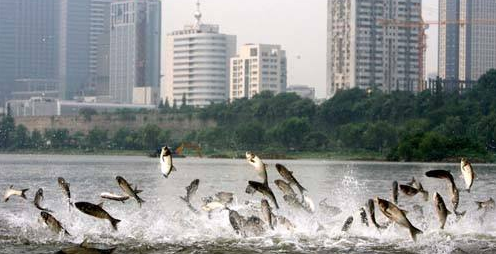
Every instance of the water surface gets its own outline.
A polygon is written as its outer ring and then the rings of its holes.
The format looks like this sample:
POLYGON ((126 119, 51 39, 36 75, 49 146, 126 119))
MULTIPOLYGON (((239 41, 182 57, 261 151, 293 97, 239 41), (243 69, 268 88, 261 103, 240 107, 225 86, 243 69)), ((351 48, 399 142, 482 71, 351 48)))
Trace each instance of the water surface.
MULTIPOLYGON (((0 204, 0 253, 52 253, 85 241, 101 248, 117 247, 116 253, 140 253, 147 254, 170 253, 410 253, 496 253, 496 213, 492 211, 485 214, 477 209, 474 201, 496 196, 496 171, 492 165, 475 165, 477 177, 471 193, 461 192, 459 211, 467 210, 467 215, 457 222, 454 216, 449 217, 445 230, 440 230, 432 201, 424 202, 420 196, 410 198, 400 194, 400 206, 410 211, 408 217, 414 225, 424 231, 416 243, 412 241, 406 229, 394 225, 382 231, 361 224, 357 210, 364 205, 368 199, 377 196, 389 199, 391 183, 396 180, 403 184, 414 176, 421 181, 432 197, 433 191, 438 191, 447 203, 448 209, 452 210, 445 184, 442 180, 427 178, 423 175, 427 170, 440 169, 451 170, 460 189, 464 184, 460 176, 459 166, 455 164, 401 164, 354 162, 336 162, 309 160, 287 161, 279 160, 265 161, 269 166, 269 181, 281 207, 276 213, 291 219, 297 228, 293 233, 280 227, 260 237, 241 237, 234 232, 229 223, 227 211, 215 212, 210 219, 205 213, 198 215, 191 213, 179 197, 185 195, 185 187, 195 178, 201 179, 197 196, 193 200, 193 206, 201 206, 201 197, 213 195, 219 191, 230 191, 236 193, 236 201, 231 207, 245 216, 260 215, 258 210, 245 205, 246 200, 259 205, 261 197, 258 193, 253 196, 244 193, 248 180, 258 180, 251 166, 243 160, 198 159, 190 158, 174 160, 177 170, 168 180, 161 176, 158 166, 158 159, 139 157, 33 155, 0 155, 0 187, 2 191, 13 185, 18 189, 29 188, 27 201, 14 196, 9 202, 0 204), (74 201, 101 202, 99 194, 103 192, 121 193, 115 179, 118 174, 137 186, 144 191, 139 195, 146 201, 141 209, 133 199, 125 203, 105 201, 104 208, 114 217, 122 220, 117 231, 113 231, 107 221, 94 219, 74 209, 69 209, 57 182, 57 177, 64 177, 70 184, 74 201), (295 211, 286 205, 273 180, 280 178, 274 167, 275 163, 282 163, 292 170, 317 206, 317 211, 313 215, 295 211), (40 220, 39 212, 32 203, 35 191, 40 187, 44 189, 45 197, 43 206, 55 211, 54 215, 73 236, 67 237, 53 234, 40 220), (318 203, 326 197, 330 204, 342 208, 343 213, 332 217, 318 209, 318 203), (348 233, 340 232, 343 223, 349 215, 355 216, 355 221, 348 233), (411 208, 414 204, 423 205, 424 216, 411 208), (324 226, 324 230, 318 231, 319 225, 324 226)), ((386 218, 376 209, 377 218, 380 223, 386 222, 386 218)))

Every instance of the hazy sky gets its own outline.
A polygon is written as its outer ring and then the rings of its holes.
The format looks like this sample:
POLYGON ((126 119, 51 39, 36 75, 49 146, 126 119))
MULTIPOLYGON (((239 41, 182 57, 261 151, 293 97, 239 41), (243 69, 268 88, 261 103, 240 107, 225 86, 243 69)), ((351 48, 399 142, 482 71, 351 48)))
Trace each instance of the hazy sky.
MULTIPOLYGON (((297 84, 303 84, 315 87, 317 92, 317 97, 325 97, 326 75, 326 42, 327 0, 201 0, 202 19, 204 23, 219 24, 222 33, 237 35, 238 46, 247 43, 279 44, 287 51, 288 65, 288 85, 297 84)), ((162 0, 163 14, 163 34, 176 30, 182 29, 184 25, 194 23, 193 13, 196 9, 196 0, 162 0)), ((427 73, 437 72, 437 26, 431 26, 428 31, 427 73)), ((437 0, 423 0, 424 14, 424 20, 437 20, 437 0)))

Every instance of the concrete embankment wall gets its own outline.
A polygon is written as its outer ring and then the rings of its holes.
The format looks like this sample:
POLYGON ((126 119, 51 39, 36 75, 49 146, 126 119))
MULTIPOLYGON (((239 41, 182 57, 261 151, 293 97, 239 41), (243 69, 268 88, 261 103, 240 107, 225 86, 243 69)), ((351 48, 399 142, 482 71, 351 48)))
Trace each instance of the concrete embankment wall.
POLYGON ((21 124, 27 127, 29 131, 38 130, 42 132, 47 129, 68 129, 71 134, 80 131, 86 134, 92 129, 97 128, 104 130, 108 130, 111 136, 122 127, 126 127, 132 130, 136 130, 148 124, 154 124, 160 127, 171 131, 172 138, 178 138, 187 133, 194 130, 201 130, 208 127, 212 127, 217 126, 215 122, 211 120, 204 121, 194 117, 189 117, 185 115, 144 114, 121 115, 115 114, 110 115, 94 115, 90 117, 85 117, 80 115, 76 116, 57 116, 35 117, 15 117, 15 124, 21 124))

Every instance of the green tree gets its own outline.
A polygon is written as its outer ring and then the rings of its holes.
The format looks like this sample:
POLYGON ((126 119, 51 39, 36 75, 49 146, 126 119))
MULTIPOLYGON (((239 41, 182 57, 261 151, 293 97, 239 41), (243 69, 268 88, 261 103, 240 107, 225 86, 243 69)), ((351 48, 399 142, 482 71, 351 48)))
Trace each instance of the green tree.
POLYGON ((94 128, 88 132, 87 139, 87 146, 91 148, 95 148, 102 149, 107 148, 108 144, 108 131, 97 128, 94 128))
POLYGON ((310 124, 307 118, 301 118, 293 117, 286 120, 277 126, 271 132, 276 142, 278 142, 284 146, 288 150, 300 150, 303 146, 303 138, 309 133, 310 129, 310 124))
POLYGON ((13 142, 14 140, 14 148, 19 149, 28 148, 30 144, 29 143, 29 136, 27 128, 24 125, 20 124, 22 125, 17 125, 15 129, 14 137, 13 142))
POLYGON ((0 149, 6 149, 11 148, 14 144, 15 121, 11 114, 10 106, 8 104, 7 109, 7 114, 6 114, 2 117, 2 121, 0 123, 0 149))
POLYGON ((41 133, 41 132, 36 129, 32 131, 30 139, 31 147, 35 149, 42 149, 45 145, 46 144, 42 134, 41 133))
POLYGON ((69 131, 66 129, 47 129, 44 134, 44 138, 46 141, 48 146, 52 148, 58 149, 66 147, 68 147, 70 140, 69 131))

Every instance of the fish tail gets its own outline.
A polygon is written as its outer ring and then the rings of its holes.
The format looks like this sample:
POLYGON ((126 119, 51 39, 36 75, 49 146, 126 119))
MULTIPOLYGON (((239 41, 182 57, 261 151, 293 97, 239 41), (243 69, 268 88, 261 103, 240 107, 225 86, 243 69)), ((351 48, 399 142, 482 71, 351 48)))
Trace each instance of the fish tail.
POLYGON ((415 241, 417 240, 417 236, 418 234, 422 234, 423 233, 422 231, 418 229, 413 226, 411 226, 410 229, 410 233, 413 240, 415 241))
POLYGON ((72 236, 68 231, 64 229, 64 234, 68 236, 72 236))
POLYGON ((147 202, 145 201, 139 197, 137 197, 137 199, 140 209, 142 205, 142 203, 143 203, 147 202))
POLYGON ((121 223, 121 220, 113 218, 110 218, 110 221, 112 226, 114 230, 118 230, 117 225, 120 221, 121 223))
POLYGON ((21 197, 25 199, 27 199, 26 195, 24 194, 30 189, 25 189, 21 190, 21 197))
POLYGON ((465 190, 468 191, 466 192, 470 193, 470 188, 469 188, 465 190))
POLYGON ((466 214, 467 211, 464 211, 460 213, 461 212, 457 212, 456 209, 454 212, 458 219, 462 217, 466 214))

